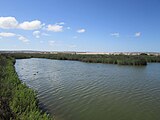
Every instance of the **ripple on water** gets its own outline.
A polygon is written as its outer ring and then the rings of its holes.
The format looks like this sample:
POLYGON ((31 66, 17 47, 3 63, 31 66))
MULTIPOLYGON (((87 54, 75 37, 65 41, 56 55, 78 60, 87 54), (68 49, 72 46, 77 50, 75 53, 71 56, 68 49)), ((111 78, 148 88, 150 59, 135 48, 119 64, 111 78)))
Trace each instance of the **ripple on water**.
POLYGON ((118 120, 158 120, 160 116, 159 112, 160 108, 160 64, 150 64, 146 67, 123 66, 104 64, 91 64, 74 61, 65 61, 42 59, 24 59, 20 60, 17 60, 15 66, 20 79, 24 82, 30 87, 38 91, 38 96, 41 105, 42 103, 46 109, 51 113, 49 114, 56 116, 57 120, 118 120), (37 75, 33 75, 34 72, 37 75))

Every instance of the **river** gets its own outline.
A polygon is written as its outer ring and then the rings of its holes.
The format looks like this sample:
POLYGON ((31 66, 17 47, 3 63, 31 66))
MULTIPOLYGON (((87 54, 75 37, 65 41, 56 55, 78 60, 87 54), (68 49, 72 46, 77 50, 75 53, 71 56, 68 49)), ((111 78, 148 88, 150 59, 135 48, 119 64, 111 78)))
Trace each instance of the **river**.
POLYGON ((92 63, 87 63, 75 61, 56 60, 44 59, 33 58, 31 59, 20 59, 16 60, 15 68, 18 75, 20 79, 30 87, 37 91, 39 102, 39 104, 58 120, 159 120, 160 118, 160 63, 150 63, 146 66, 127 66, 106 64, 92 63))

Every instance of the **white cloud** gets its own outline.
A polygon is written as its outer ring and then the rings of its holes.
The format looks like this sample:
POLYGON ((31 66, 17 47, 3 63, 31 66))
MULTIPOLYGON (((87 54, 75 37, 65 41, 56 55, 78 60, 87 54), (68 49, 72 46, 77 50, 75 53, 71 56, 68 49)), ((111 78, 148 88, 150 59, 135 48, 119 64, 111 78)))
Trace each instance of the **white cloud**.
POLYGON ((41 21, 37 20, 35 20, 30 22, 26 21, 22 23, 20 25, 19 23, 19 28, 25 30, 31 30, 40 29, 43 25, 42 26, 41 21))
POLYGON ((79 33, 83 33, 87 30, 84 29, 80 29, 76 31, 79 33))
POLYGON ((33 34, 34 37, 39 38, 42 36, 50 36, 50 35, 46 33, 42 33, 39 31, 34 31, 33 34))
MULTIPOLYGON (((49 31, 58 32, 62 32, 64 28, 65 22, 60 22, 53 24, 46 25, 40 21, 38 20, 29 21, 25 21, 20 23, 17 21, 15 17, 0 17, 0 28, 5 29, 15 29, 30 30, 36 30, 40 29, 49 31)), ((41 35, 48 36, 49 36, 49 35, 45 33, 41 33, 41 35)), ((67 30, 68 28, 68 30, 72 28, 68 27, 66 27, 67 30)), ((85 30, 81 30, 80 32, 85 32, 85 30)), ((34 35, 37 34, 39 33, 34 33, 34 35)), ((37 35, 36 37, 39 38, 37 37, 41 37, 37 35)))
POLYGON ((35 38, 40 38, 40 33, 41 35, 40 31, 34 31, 33 34, 33 36, 37 37, 35 38))
POLYGON ((0 17, 0 28, 5 29, 9 29, 16 28, 18 25, 18 21, 13 17, 0 17))
POLYGON ((135 32, 135 37, 140 37, 141 36, 141 32, 137 32, 136 34, 135 32))
POLYGON ((16 34, 7 32, 1 32, 0 35, 0 37, 12 37, 16 36, 16 34))
POLYGON ((56 41, 49 41, 49 45, 52 46, 54 46, 55 42, 56 41))
POLYGON ((117 33, 112 33, 109 35, 116 37, 120 37, 120 35, 117 31, 117 33))
POLYGON ((19 40, 23 42, 28 43, 29 41, 27 38, 21 35, 13 33, 5 32, 1 32, 0 34, 0 38, 7 37, 15 37, 19 40))
POLYGON ((23 42, 26 43, 30 42, 29 41, 27 38, 21 35, 18 35, 18 39, 23 42))
POLYGON ((68 27, 66 29, 70 30, 72 28, 68 27))
POLYGON ((58 32, 62 32, 63 31, 63 27, 64 26, 60 25, 54 24, 56 25, 48 25, 47 28, 48 31, 58 32))
POLYGON ((64 25, 66 23, 62 22, 60 22, 55 24, 59 25, 64 25))
POLYGON ((45 24, 41 24, 41 21, 37 20, 31 21, 26 21, 22 23, 19 24, 15 17, 0 17, 0 28, 4 29, 8 29, 17 28, 25 30, 32 30, 39 29, 45 24))
POLYGON ((26 21, 22 23, 18 23, 18 22, 15 17, 0 17, 0 28, 5 29, 14 29, 12 28, 16 29, 17 28, 25 30, 34 30, 39 29, 43 26, 46 24, 41 24, 41 21, 37 20, 31 21, 26 21))

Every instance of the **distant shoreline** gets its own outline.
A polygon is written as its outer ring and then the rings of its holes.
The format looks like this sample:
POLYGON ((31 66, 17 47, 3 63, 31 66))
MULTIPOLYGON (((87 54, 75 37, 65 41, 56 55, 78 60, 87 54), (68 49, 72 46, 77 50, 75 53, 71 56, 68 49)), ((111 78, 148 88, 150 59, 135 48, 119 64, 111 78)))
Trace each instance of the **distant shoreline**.
POLYGON ((47 53, 38 52, 34 53, 1 53, 10 56, 16 59, 36 58, 43 58, 59 60, 69 60, 85 62, 90 63, 98 63, 111 64, 126 65, 139 66, 143 66, 148 64, 146 63, 155 62, 160 62, 160 55, 150 54, 149 55, 145 53, 131 54, 132 55, 128 54, 126 55, 122 53, 116 54, 101 54, 93 53, 95 54, 81 53, 65 52, 51 53, 47 53))
POLYGON ((154 55, 159 56, 160 54, 160 52, 84 52, 78 51, 80 52, 74 51, 39 51, 25 50, 12 50, 14 51, 6 50, 0 50, 0 54, 11 53, 29 53, 27 54, 31 53, 36 54, 34 53, 45 54, 57 54, 61 53, 66 54, 71 54, 86 55, 121 55, 119 54, 128 55, 139 55, 144 53, 148 55, 154 55))

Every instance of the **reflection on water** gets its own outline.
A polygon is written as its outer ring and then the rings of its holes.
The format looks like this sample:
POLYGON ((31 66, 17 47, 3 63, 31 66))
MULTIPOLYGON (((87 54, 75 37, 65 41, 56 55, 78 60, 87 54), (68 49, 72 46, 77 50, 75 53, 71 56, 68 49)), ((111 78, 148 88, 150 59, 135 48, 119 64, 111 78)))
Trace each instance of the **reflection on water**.
POLYGON ((55 116, 57 120, 159 120, 160 118, 159 109, 160 111, 160 64, 153 63, 148 65, 144 67, 124 66, 105 64, 98 64, 86 63, 74 61, 66 61, 43 59, 37 59, 26 59, 16 60, 16 65, 15 63, 16 70, 21 80, 27 84, 30 87, 38 91, 38 96, 40 103, 44 105, 51 115, 55 116))

